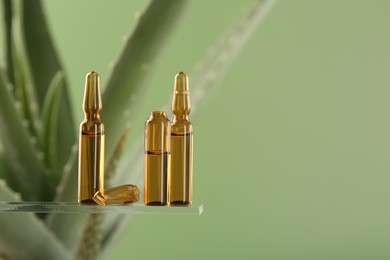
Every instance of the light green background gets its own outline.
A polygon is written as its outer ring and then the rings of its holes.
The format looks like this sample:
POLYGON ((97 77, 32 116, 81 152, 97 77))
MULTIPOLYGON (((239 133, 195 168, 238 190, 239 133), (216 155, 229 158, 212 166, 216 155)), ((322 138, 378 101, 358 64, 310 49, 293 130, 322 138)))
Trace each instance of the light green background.
MULTIPOLYGON (((140 216, 134 219, 125 236, 117 245, 109 259, 390 259, 390 173, 390 14, 390 1, 344 0, 319 1, 301 0, 286 0, 278 2, 264 22, 257 30, 228 72, 216 94, 193 119, 195 131, 195 149, 194 202, 206 204, 204 216, 140 216)), ((53 35, 70 78, 77 121, 81 121, 81 104, 84 75, 93 69, 101 73, 103 84, 109 72, 108 64, 114 60, 121 48, 123 35, 128 34, 135 24, 134 12, 144 9, 146 1, 73 1, 46 0, 46 5, 53 35)), ((145 103, 140 106, 130 140, 142 137, 143 124, 150 111, 160 108, 171 96, 173 75, 181 70, 191 73, 210 47, 251 1, 216 1, 198 0, 193 3, 161 60, 145 103)))

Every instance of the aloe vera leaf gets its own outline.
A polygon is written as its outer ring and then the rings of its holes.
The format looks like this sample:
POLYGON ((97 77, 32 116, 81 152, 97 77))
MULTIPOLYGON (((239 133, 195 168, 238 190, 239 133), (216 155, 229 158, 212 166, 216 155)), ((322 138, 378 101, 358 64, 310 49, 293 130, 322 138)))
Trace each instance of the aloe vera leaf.
POLYGON ((6 72, 9 80, 13 85, 14 83, 14 74, 13 69, 12 54, 12 35, 11 31, 12 17, 12 4, 11 0, 3 0, 3 10, 4 28, 3 33, 4 31, 4 37, 5 45, 4 47, 6 63, 6 72))
POLYGON ((8 176, 9 172, 6 167, 6 160, 5 156, 4 149, 3 145, 0 142, 0 179, 8 180, 9 177, 8 176))
POLYGON ((8 88, 4 77, 0 72, 0 138, 6 150, 5 154, 7 159, 7 166, 12 173, 12 188, 20 192, 24 200, 48 200, 43 195, 42 189, 46 187, 44 172, 45 172, 41 161, 38 157, 35 149, 30 139, 30 136, 21 119, 17 111, 12 94, 8 88))
POLYGON ((250 7, 247 12, 243 13, 235 23, 231 27, 214 47, 210 53, 193 73, 190 81, 191 89, 192 114, 196 113, 197 109, 202 107, 203 103, 209 99, 221 83, 223 78, 230 67, 243 48, 258 26, 268 14, 277 1, 278 0, 256 0, 250 7))
MULTIPOLYGON (((130 183, 138 186, 142 195, 143 191, 143 165, 143 158, 144 154, 143 139, 134 143, 133 147, 125 157, 129 160, 122 161, 117 170, 116 174, 113 176, 112 183, 113 186, 121 185, 125 183, 130 183)), ((126 228, 127 224, 130 223, 133 216, 131 215, 107 215, 104 222, 103 231, 103 241, 102 239, 103 256, 106 252, 106 249, 117 242, 126 228)))
POLYGON ((104 90, 103 99, 104 108, 102 112, 102 116, 107 126, 110 126, 110 130, 106 132, 106 158, 111 158, 115 146, 118 142, 125 126, 129 123, 131 116, 135 113, 134 108, 139 98, 133 98, 131 97, 139 96, 146 90, 148 83, 156 69, 157 61, 176 26, 179 22, 190 0, 179 0, 161 1, 155 0, 150 2, 146 10, 141 16, 131 36, 127 41, 118 59, 114 65, 104 90))
POLYGON ((105 167, 105 174, 104 178, 105 178, 104 182, 106 187, 111 187, 111 183, 116 171, 122 155, 124 146, 127 140, 130 128, 131 127, 126 127, 123 131, 118 143, 115 148, 112 157, 108 159, 108 163, 105 167))
POLYGON ((58 57, 48 29, 43 7, 41 0, 28 1, 22 0, 21 13, 23 17, 23 33, 26 44, 27 53, 29 58, 32 73, 33 73, 39 104, 43 104, 48 89, 53 78, 57 72, 63 70, 58 57))
MULTIPOLYGON (((64 71, 61 62, 54 44, 46 21, 45 10, 41 0, 23 0, 24 32, 27 52, 34 78, 39 103, 42 104, 46 94, 47 89, 52 79, 58 71, 64 71)), ((54 154, 57 156, 57 167, 63 167, 68 160, 72 146, 76 140, 76 125, 73 116, 72 106, 69 94, 69 90, 67 81, 65 76, 59 107, 61 116, 57 120, 57 132, 56 132, 58 147, 63 147, 54 154)))
MULTIPOLYGON (((10 182, 12 181, 9 175, 10 175, 10 171, 7 169, 7 165, 6 161, 7 161, 5 153, 5 150, 0 137, 0 179, 4 179, 5 181, 10 182)), ((4 68, 0 67, 0 74, 6 75, 6 70, 5 72, 4 68)))
MULTIPOLYGON (((143 192, 143 157, 144 153, 143 140, 138 140, 140 141, 134 143, 133 147, 125 157, 129 159, 125 161, 123 159, 118 167, 116 174, 113 176, 112 183, 113 186, 121 185, 125 183, 130 183, 138 186, 142 194, 143 192)), ((126 227, 131 221, 134 216, 132 215, 107 215, 105 219, 103 227, 103 231, 101 259, 105 259, 109 248, 113 245, 118 242, 126 228, 126 227)))
MULTIPOLYGON (((211 95, 222 80, 225 73, 262 20, 270 11, 276 0, 257 0, 232 26, 223 38, 216 46, 209 56, 207 56, 202 64, 190 79, 191 97, 191 104, 193 108, 200 108, 211 95)), ((130 159, 120 165, 116 176, 114 176, 113 183, 141 183, 143 176, 142 166, 143 154, 142 139, 140 139, 125 157, 130 159), (128 169, 132 169, 132 174, 128 174, 128 169)), ((102 251, 104 256, 106 254, 105 250, 110 247, 125 230, 124 226, 131 221, 131 216, 115 216, 106 219, 104 230, 102 251)), ((192 117, 196 116, 199 110, 195 109, 190 113, 192 117)), ((169 101, 165 108, 168 109, 171 101, 169 101)), ((144 188, 140 186, 140 191, 144 188)))
MULTIPOLYGON (((31 81, 35 87, 38 105, 43 110, 44 100, 52 79, 53 79, 58 71, 63 71, 62 66, 51 37, 47 24, 43 6, 41 0, 21 0, 19 3, 19 12, 21 24, 21 33, 25 41, 25 54, 28 59, 32 75, 31 81)), ((57 116, 55 132, 53 132, 57 141, 57 147, 62 147, 50 155, 53 158, 54 168, 59 169, 63 167, 68 160, 72 146, 76 140, 76 130, 69 93, 65 75, 63 81, 63 87, 61 91, 61 97, 59 101, 59 113, 60 117, 57 116)))
MULTIPOLYGON (((0 255, 6 256, 6 259, 61 259, 68 260, 72 259, 70 253, 52 233, 48 229, 38 217, 32 213, 8 213, 2 212, 0 215, 0 255)), ((4 180, 0 179, 0 201, 15 202, 20 201, 20 196, 12 191, 6 184, 4 180)))
POLYGON ((101 244, 102 232, 102 224, 105 216, 101 214, 90 214, 88 218, 87 224, 80 244, 76 254, 76 260, 95 260, 99 254, 99 249, 101 244))
POLYGON ((12 7, 13 14, 12 21, 12 48, 15 82, 15 90, 16 96, 22 104, 24 115, 29 122, 30 131, 34 137, 38 137, 41 127, 41 123, 39 113, 39 106, 32 73, 27 54, 23 31, 23 20, 20 0, 14 0, 12 7))
MULTIPOLYGON (((47 216, 46 223, 47 225, 52 231, 64 244, 68 249, 75 253, 75 251, 80 243, 86 224, 88 215, 84 214, 58 214, 52 213, 47 216)), ((77 170, 78 146, 74 144, 68 163, 65 165, 60 184, 57 188, 56 196, 53 201, 70 202, 77 202, 77 189, 78 185, 77 170)))
POLYGON ((116 174, 112 178, 113 185, 120 185, 120 183, 128 182, 136 184, 142 182, 143 178, 143 174, 144 146, 144 139, 140 137, 133 145, 132 149, 124 156, 128 160, 122 160, 117 167, 116 174), (128 171, 131 170, 131 173, 128 171))
POLYGON ((58 168, 58 164, 56 154, 57 150, 62 149, 58 144, 57 133, 59 113, 59 108, 60 100, 64 86, 64 75, 60 70, 54 76, 47 91, 42 109, 42 130, 39 142, 42 150, 45 155, 44 161, 46 166, 50 169, 48 178, 49 180, 49 184, 54 191, 55 188, 60 178, 59 173, 62 169, 58 168))

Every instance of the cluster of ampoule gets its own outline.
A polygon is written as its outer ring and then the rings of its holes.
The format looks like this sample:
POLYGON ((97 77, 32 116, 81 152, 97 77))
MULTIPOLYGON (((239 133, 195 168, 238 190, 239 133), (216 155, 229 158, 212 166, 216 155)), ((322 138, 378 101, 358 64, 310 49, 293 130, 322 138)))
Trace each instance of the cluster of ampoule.
POLYGON ((185 73, 181 72, 175 76, 175 81, 172 108, 174 119, 171 125, 165 112, 156 111, 151 113, 145 128, 145 157, 144 204, 157 206, 174 205, 192 205, 192 180, 193 134, 192 125, 189 120, 189 114, 191 109, 190 103, 188 77, 185 73))
MULTIPOLYGON (((175 82, 172 106, 174 117, 173 124, 169 121, 165 112, 152 112, 146 124, 145 131, 145 157, 144 172, 145 176, 144 189, 144 205, 192 205, 192 161, 193 155, 192 126, 189 120, 190 104, 188 78, 185 73, 181 72, 175 77, 175 82)), ((99 75, 95 72, 90 72, 86 78, 83 108, 86 117, 80 126, 79 159, 78 202, 82 204, 97 204, 102 206, 113 204, 131 204, 140 200, 140 191, 136 185, 128 184, 110 188, 104 188, 104 137, 105 133, 104 126, 100 118, 102 106, 99 75)))

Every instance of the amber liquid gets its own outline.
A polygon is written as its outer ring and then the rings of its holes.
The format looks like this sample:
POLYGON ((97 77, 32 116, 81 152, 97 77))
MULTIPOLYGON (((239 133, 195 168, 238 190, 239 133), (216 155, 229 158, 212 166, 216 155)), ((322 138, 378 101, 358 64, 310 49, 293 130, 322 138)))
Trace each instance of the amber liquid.
POLYGON ((168 152, 158 151, 146 151, 145 154, 145 175, 144 204, 151 206, 163 206, 167 205, 168 198, 167 187, 167 183, 169 164, 168 166, 170 155, 168 152))
POLYGON ((98 190, 102 190, 104 187, 104 135, 98 134, 90 134, 82 133, 80 138, 79 163, 79 190, 78 199, 79 203, 90 204, 96 204, 92 199, 94 195, 98 190))
POLYGON ((193 164, 192 166, 193 158, 193 138, 192 133, 175 133, 171 132, 171 151, 170 174, 169 197, 169 201, 170 205, 175 206, 186 206, 192 204, 192 186, 193 164))

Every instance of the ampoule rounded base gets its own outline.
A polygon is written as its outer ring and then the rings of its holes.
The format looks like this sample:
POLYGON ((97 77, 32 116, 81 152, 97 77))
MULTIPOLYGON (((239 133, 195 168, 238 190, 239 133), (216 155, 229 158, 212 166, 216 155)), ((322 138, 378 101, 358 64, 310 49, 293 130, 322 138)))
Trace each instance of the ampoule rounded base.
POLYGON ((192 204, 192 202, 188 201, 170 201, 169 204, 171 206, 181 206, 185 207, 193 205, 192 204))

